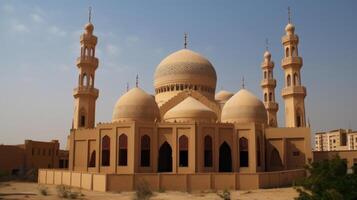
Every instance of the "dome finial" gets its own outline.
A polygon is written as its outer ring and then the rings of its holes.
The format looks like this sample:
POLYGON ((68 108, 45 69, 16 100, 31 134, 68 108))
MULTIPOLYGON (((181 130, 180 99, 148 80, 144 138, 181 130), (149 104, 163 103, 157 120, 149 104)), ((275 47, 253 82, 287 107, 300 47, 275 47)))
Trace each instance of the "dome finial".
POLYGON ((290 25, 291 21, 291 13, 290 6, 288 6, 288 22, 290 25))
POLYGON ((268 45, 269 47, 269 43, 268 38, 265 39, 266 51, 268 51, 269 50, 268 45))
POLYGON ((91 23, 92 13, 91 14, 92 10, 92 8, 93 7, 89 6, 88 11, 88 22, 91 23))
POLYGON ((136 87, 138 87, 139 83, 139 77, 137 73, 136 78, 136 87))
POLYGON ((184 48, 186 49, 187 48, 188 34, 186 31, 184 34, 184 48))
POLYGON ((126 92, 130 91, 129 90, 129 83, 127 81, 126 86, 126 92))
POLYGON ((242 89, 246 88, 245 87, 245 84, 244 75, 242 78, 242 89))

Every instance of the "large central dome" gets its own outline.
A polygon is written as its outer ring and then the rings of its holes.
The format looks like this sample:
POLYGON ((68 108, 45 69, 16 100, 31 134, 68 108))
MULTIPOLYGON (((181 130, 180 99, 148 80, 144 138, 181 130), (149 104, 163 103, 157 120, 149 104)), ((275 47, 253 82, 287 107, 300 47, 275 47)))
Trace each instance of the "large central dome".
POLYGON ((206 58, 199 54, 191 50, 183 49, 178 51, 171 54, 161 61, 157 68, 155 72, 154 79, 154 84, 156 95, 156 101, 161 104, 168 100, 179 92, 186 89, 190 89, 195 90, 201 93, 211 99, 214 99, 214 95, 216 86, 217 79, 216 72, 213 66, 206 58))

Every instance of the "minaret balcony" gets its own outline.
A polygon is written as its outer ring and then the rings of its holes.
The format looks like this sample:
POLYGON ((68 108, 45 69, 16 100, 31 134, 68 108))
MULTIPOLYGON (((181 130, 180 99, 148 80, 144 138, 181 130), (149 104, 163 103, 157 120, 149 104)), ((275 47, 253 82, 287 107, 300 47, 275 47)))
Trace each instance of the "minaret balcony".
POLYGON ((274 79, 264 79, 262 80, 261 81, 261 87, 266 87, 270 86, 275 87, 276 85, 276 80, 274 79))
POLYGON ((265 108, 268 110, 278 110, 279 107, 277 103, 275 102, 264 102, 265 108))
POLYGON ((96 67, 98 66, 98 59, 92 56, 81 56, 77 58, 77 66, 84 64, 93 65, 96 67))
POLYGON ((302 67, 301 66, 303 65, 303 61, 301 57, 297 56, 289 56, 291 57, 286 57, 282 59, 281 64, 281 65, 283 68, 290 65, 294 65, 302 67))
POLYGON ((283 45, 287 43, 292 43, 297 44, 299 41, 299 39, 297 35, 284 35, 282 38, 282 43, 283 45))
POLYGON ((97 43, 97 37, 93 35, 82 34, 80 37, 80 42, 83 43, 92 44, 90 45, 95 46, 97 43))
POLYGON ((263 61, 261 64, 261 68, 263 69, 268 68, 274 68, 274 62, 272 61, 263 61))
POLYGON ((303 86, 289 86, 291 87, 286 87, 282 89, 282 95, 283 97, 292 95, 294 96, 298 95, 297 96, 301 95, 299 96, 304 96, 305 98, 306 94, 306 88, 303 86))
POLYGON ((80 86, 76 88, 73 91, 73 95, 75 98, 79 96, 80 95, 88 95, 93 96, 97 98, 99 94, 99 90, 93 87, 89 86, 80 86))

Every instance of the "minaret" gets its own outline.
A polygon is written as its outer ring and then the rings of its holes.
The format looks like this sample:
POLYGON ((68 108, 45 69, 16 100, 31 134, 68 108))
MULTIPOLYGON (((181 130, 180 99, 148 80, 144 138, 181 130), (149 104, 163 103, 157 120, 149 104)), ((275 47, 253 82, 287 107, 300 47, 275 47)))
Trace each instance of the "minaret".
POLYGON ((267 46, 264 55, 264 60, 261 65, 261 66, 263 73, 263 78, 261 82, 262 91, 263 91, 264 104, 267 111, 268 120, 267 123, 270 127, 277 127, 277 112, 279 107, 275 100, 275 95, 276 81, 273 76, 273 73, 274 63, 271 59, 271 54, 268 50, 267 46))
POLYGON ((85 31, 80 37, 81 50, 80 55, 77 59, 77 66, 79 70, 78 87, 74 89, 73 94, 75 100, 74 104, 75 104, 73 127, 74 129, 83 128, 93 128, 95 124, 95 114, 96 100, 99 94, 99 90, 95 88, 94 89, 95 72, 98 66, 98 60, 95 56, 95 49, 97 42, 97 37, 93 35, 94 26, 91 22, 91 8, 89 11, 89 22, 85 26, 85 31))
POLYGON ((298 46, 299 40, 298 36, 294 32, 295 28, 290 19, 290 9, 288 9, 289 15, 289 20, 287 25, 285 29, 286 34, 282 38, 282 42, 284 49, 284 57, 281 62, 282 67, 285 73, 285 85, 282 91, 282 96, 284 100, 285 106, 285 127, 305 127, 306 125, 304 100, 306 96, 306 88, 301 85, 301 75, 300 70, 303 64, 303 61, 301 57, 299 57, 298 50, 298 46))

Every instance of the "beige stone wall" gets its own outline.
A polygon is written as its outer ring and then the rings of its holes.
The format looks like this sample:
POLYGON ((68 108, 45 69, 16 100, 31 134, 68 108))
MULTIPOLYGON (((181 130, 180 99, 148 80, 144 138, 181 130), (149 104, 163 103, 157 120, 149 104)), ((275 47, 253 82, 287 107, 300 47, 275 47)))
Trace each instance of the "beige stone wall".
POLYGON ((41 169, 39 172, 38 184, 62 184, 73 187, 97 191, 106 191, 117 192, 134 190, 139 185, 144 183, 148 184, 151 189, 156 191, 160 190, 191 191, 214 190, 222 190, 226 189, 235 190, 247 190, 263 188, 281 187, 291 185, 296 179, 306 176, 305 170, 301 169, 297 170, 292 170, 273 172, 251 173, 208 173, 186 174, 164 173, 142 173, 126 175, 114 174, 99 174, 72 172, 68 171, 50 170, 41 169), (67 181, 61 182, 59 176, 51 176, 57 173, 62 173, 62 177, 66 177, 67 181))

